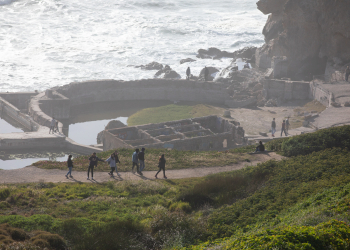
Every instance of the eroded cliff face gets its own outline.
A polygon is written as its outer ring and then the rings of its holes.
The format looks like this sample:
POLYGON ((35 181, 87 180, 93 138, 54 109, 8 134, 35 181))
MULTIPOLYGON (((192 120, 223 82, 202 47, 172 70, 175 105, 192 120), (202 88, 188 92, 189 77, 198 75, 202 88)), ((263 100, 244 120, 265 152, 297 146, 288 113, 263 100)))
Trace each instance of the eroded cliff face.
POLYGON ((271 58, 274 56, 287 56, 289 65, 288 69, 290 77, 297 78, 303 78, 307 75, 324 74, 327 65, 331 65, 337 67, 343 67, 350 62, 350 0, 259 0, 257 3, 258 9, 265 14, 270 14, 263 31, 266 43, 256 51, 256 64, 261 68, 267 68, 271 67, 271 58))

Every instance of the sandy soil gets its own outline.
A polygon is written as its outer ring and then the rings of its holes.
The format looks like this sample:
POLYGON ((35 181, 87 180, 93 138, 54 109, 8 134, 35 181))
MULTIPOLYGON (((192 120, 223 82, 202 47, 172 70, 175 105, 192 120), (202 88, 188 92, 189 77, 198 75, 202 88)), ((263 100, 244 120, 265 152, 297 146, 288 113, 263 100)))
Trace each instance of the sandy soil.
MULTIPOLYGON (((21 169, 9 170, 0 170, 0 183, 18 183, 41 182, 96 182, 94 183, 106 182, 112 180, 118 181, 127 180, 141 180, 139 179, 151 180, 155 180, 155 171, 144 171, 142 176, 128 172, 121 172, 121 177, 111 178, 107 172, 94 172, 94 181, 92 181, 90 175, 90 180, 87 180, 87 172, 77 172, 73 170, 72 174, 73 178, 66 179, 65 175, 68 170, 49 170, 41 169, 33 166, 29 166, 21 169)), ((273 152, 261 154, 256 154, 256 160, 249 162, 243 162, 231 165, 219 167, 211 167, 190 169, 174 170, 165 171, 168 179, 176 179, 196 177, 201 177, 215 173, 226 172, 241 169, 248 166, 254 166, 258 164, 272 159, 279 160, 285 158, 273 152)), ((163 179, 162 171, 158 176, 158 178, 163 179)))

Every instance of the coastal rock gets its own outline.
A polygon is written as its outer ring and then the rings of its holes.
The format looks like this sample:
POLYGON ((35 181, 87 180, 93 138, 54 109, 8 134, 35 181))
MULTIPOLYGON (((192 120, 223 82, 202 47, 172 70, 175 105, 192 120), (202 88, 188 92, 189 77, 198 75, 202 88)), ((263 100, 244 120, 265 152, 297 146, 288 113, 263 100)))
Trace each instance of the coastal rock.
POLYGON ((192 62, 197 61, 191 58, 187 58, 185 59, 180 60, 180 64, 182 64, 188 62, 192 62))
POLYGON ((344 107, 350 107, 350 102, 348 101, 344 103, 344 107))
POLYGON ((164 68, 163 68, 156 72, 155 77, 159 77, 160 75, 164 74, 168 71, 171 71, 172 70, 170 66, 169 65, 165 65, 164 68))
POLYGON ((257 47, 251 46, 249 47, 245 47, 241 49, 234 52, 233 54, 233 58, 246 58, 250 60, 252 60, 253 57, 255 57, 255 54, 257 47))
POLYGON ((231 53, 226 51, 222 51, 219 49, 211 47, 207 50, 203 49, 199 49, 198 51, 197 58, 205 59, 210 58, 215 59, 219 59, 225 57, 229 58, 233 58, 234 57, 234 53, 231 53))
MULTIPOLYGON (((209 73, 208 80, 211 81, 215 78, 211 75, 218 72, 220 71, 216 68, 212 67, 207 67, 208 71, 209 69, 209 73)), ((205 68, 204 68, 200 71, 199 78, 200 80, 204 80, 204 72, 205 68)))
POLYGON ((163 78, 168 79, 180 79, 181 77, 176 71, 172 70, 168 71, 166 71, 163 77, 163 78))
POLYGON ((140 68, 144 70, 161 70, 163 67, 163 65, 157 62, 152 62, 150 63, 149 63, 145 65, 135 66, 135 68, 140 68))
POLYGON ((288 59, 288 67, 289 77, 296 79, 305 79, 305 76, 324 74, 327 61, 333 61, 337 64, 350 61, 350 35, 349 31, 350 23, 350 17, 349 1, 337 1, 336 4, 332 1, 326 0, 295 0, 291 1, 281 0, 259 0, 257 4, 259 9, 265 14, 271 14, 268 19, 263 32, 265 38, 266 44, 256 51, 256 62, 257 66, 265 69, 270 67, 270 61, 273 56, 286 56, 288 59))
MULTIPOLYGON (((117 120, 113 120, 109 122, 105 128, 105 130, 111 129, 118 128, 126 127, 126 125, 121 122, 117 120)), ((98 132, 97 139, 97 144, 99 144, 103 143, 103 132, 102 130, 99 134, 98 132)))

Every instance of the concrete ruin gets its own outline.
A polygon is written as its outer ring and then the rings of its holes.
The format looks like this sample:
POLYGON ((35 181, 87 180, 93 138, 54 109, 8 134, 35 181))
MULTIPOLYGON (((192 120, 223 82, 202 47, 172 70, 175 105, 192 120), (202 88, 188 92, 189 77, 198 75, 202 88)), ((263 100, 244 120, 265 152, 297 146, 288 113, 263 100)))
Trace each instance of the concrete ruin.
POLYGON ((218 116, 211 116, 196 118, 153 124, 105 130, 103 134, 103 150, 109 150, 119 148, 167 148, 179 150, 222 150, 226 148, 233 148, 241 145, 245 145, 246 141, 244 137, 244 131, 238 122, 228 120, 218 116))

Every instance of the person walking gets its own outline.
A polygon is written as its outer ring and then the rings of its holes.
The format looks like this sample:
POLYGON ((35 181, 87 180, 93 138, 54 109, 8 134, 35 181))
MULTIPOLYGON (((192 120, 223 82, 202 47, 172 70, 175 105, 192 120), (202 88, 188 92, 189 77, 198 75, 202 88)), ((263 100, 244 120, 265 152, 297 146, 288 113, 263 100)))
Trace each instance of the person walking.
POLYGON ((90 179, 94 180, 93 177, 93 170, 95 166, 97 167, 98 160, 99 161, 105 162, 105 161, 97 157, 95 152, 90 156, 89 161, 90 161, 87 174, 87 180, 89 180, 89 173, 91 170, 91 176, 92 178, 90 179))
POLYGON ((145 148, 143 148, 142 147, 141 152, 138 153, 139 165, 140 170, 139 168, 139 170, 141 174, 145 167, 144 159, 145 153, 145 148))
POLYGON ((189 66, 186 71, 186 74, 187 78, 185 79, 190 80, 191 71, 189 66))
POLYGON ((55 129, 56 121, 54 117, 53 118, 51 121, 49 133, 50 134, 52 130, 52 133, 54 133, 55 129))
POLYGON ((345 72, 345 81, 349 81, 348 80, 350 73, 350 68, 348 65, 345 72))
POLYGON ((137 149, 139 148, 135 149, 135 151, 132 156, 132 163, 133 161, 132 169, 133 174, 134 172, 134 167, 136 166, 137 173, 139 173, 139 164, 138 157, 139 149, 137 149))
POLYGON ((71 179, 73 176, 71 174, 73 166, 72 155, 70 155, 68 156, 67 165, 69 170, 67 174, 65 176, 68 180, 68 174, 71 179))
POLYGON ((117 169, 117 163, 120 163, 117 151, 115 151, 114 154, 115 161, 116 163, 115 170, 118 176, 120 176, 120 174, 117 169))
POLYGON ((207 67, 205 66, 204 70, 204 74, 205 82, 208 81, 209 71, 207 67))
POLYGON ((271 129, 272 137, 275 137, 275 135, 274 135, 276 131, 276 125, 275 118, 273 118, 273 120, 271 124, 271 129))
POLYGON ((113 173, 116 168, 116 162, 114 154, 110 154, 112 155, 105 161, 108 163, 109 163, 111 170, 108 174, 112 177, 114 176, 113 173))
POLYGON ((159 163, 158 167, 159 169, 155 176, 156 179, 158 179, 157 176, 160 171, 163 170, 163 173, 164 179, 168 179, 167 178, 165 174, 165 165, 166 161, 164 155, 163 153, 159 159, 159 163))
POLYGON ((289 117, 285 120, 286 126, 286 132, 288 136, 289 127, 290 125, 289 121, 289 117))
POLYGON ((286 129, 286 125, 285 120, 283 120, 282 124, 281 133, 281 137, 283 132, 285 133, 285 136, 287 136, 286 129))

